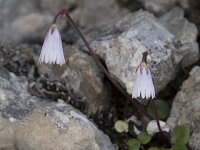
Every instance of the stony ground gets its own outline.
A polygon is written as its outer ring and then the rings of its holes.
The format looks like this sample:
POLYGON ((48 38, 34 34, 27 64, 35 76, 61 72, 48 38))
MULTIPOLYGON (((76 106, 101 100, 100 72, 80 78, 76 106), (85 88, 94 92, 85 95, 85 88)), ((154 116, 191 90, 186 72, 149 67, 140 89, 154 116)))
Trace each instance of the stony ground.
MULTIPOLYGON (((133 126, 142 127, 140 122, 147 123, 149 119, 145 120, 138 111, 133 102, 127 100, 102 73, 73 30, 63 22, 60 23, 64 44, 64 49, 67 65, 62 67, 39 64, 38 59, 44 35, 48 26, 57 10, 62 6, 66 7, 85 34, 95 52, 116 81, 130 94, 133 88, 134 72, 140 62, 142 51, 149 51, 149 63, 155 83, 157 98, 168 102, 172 108, 167 122, 171 129, 177 124, 187 124, 191 132, 191 137, 188 145, 191 149, 198 150, 200 146, 199 109, 199 89, 200 85, 199 78, 200 66, 199 55, 200 33, 200 2, 193 0, 189 1, 161 0, 142 0, 134 1, 114 0, 106 1, 85 0, 85 2, 74 0, 43 1, 26 2, 22 0, 9 1, 0 1, 0 32, 1 36, 0 51, 0 120, 0 150, 5 148, 15 150, 20 149, 45 149, 73 149, 110 150, 115 149, 126 150, 127 147, 123 140, 135 136, 133 126), (114 129, 114 122, 120 119, 124 120, 134 116, 137 118, 129 122, 131 130, 126 134, 117 133, 114 129)), ((150 145, 159 144, 153 140, 150 145)))

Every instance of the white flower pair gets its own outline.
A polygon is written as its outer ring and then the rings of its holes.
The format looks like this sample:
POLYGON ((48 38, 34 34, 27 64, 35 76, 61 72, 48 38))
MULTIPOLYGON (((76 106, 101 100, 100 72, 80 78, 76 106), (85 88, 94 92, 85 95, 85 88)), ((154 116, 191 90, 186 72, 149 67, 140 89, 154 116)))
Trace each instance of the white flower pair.
POLYGON ((56 24, 52 24, 49 30, 48 31, 44 41, 39 59, 39 62, 42 63, 42 62, 50 64, 57 64, 61 65, 65 64, 65 59, 64 57, 62 43, 60 34, 56 24))
MULTIPOLYGON (((50 64, 57 64, 61 65, 65 64, 65 59, 64 57, 62 43, 60 34, 56 24, 52 24, 45 38, 44 44, 43 44, 41 52, 39 59, 39 62, 43 63, 42 62, 50 64)), ((137 69, 136 72, 136 78, 134 84, 134 88, 132 94, 132 98, 142 97, 143 99, 146 98, 146 99, 153 98, 151 99, 155 98, 155 90, 150 70, 147 65, 146 60, 148 53, 146 52, 143 53, 143 58, 141 63, 137 69)))

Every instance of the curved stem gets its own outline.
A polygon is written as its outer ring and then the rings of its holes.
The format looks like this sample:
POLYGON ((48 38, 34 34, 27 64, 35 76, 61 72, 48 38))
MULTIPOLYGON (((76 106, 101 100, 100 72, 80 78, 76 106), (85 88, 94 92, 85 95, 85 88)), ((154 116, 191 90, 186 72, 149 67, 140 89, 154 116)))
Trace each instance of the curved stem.
POLYGON ((155 114, 157 125, 160 133, 162 133, 162 131, 159 120, 157 109, 155 103, 153 99, 151 99, 151 102, 150 102, 153 110, 155 114))
POLYGON ((65 15, 65 17, 66 17, 70 24, 75 30, 81 38, 85 45, 89 51, 94 60, 97 65, 102 71, 105 75, 118 90, 130 101, 133 102, 136 107, 138 112, 140 116, 144 116, 145 114, 147 117, 147 114, 144 106, 138 102, 134 100, 132 100, 131 96, 126 92, 116 80, 112 78, 110 74, 100 61, 97 56, 93 51, 89 44, 85 38, 83 34, 75 23, 66 10, 62 9, 61 9, 55 17, 54 20, 55 23, 59 15, 65 15))

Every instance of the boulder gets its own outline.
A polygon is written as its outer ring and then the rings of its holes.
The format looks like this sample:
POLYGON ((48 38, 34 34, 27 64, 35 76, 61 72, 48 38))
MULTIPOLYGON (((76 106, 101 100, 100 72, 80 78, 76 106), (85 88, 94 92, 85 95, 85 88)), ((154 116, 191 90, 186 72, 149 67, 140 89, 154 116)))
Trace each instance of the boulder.
POLYGON ((197 41, 198 31, 196 26, 192 23, 187 20, 184 16, 184 10, 181 8, 175 7, 177 8, 174 8, 170 11, 161 17, 159 19, 162 24, 175 36, 174 40, 174 44, 176 48, 175 51, 175 57, 176 61, 181 63, 182 67, 185 67, 195 63, 199 58, 199 50, 197 41))
POLYGON ((153 13, 158 16, 159 16, 165 13, 169 10, 175 5, 176 1, 177 0, 139 0, 143 5, 146 10, 153 13))
MULTIPOLYGON (((109 0, 111 1, 104 0, 98 1, 100 0, 88 0, 84 1, 76 0, 55 0, 57 1, 49 0, 31 1, 29 2, 25 0, 12 0, 8 1, 0 1, 0 36, 1 34, 0 40, 11 41, 16 43, 25 42, 31 42, 40 41, 44 38, 47 31, 49 27, 52 22, 54 17, 59 10, 63 8, 68 10, 74 20, 80 25, 82 29, 87 29, 100 24, 104 23, 108 23, 120 18, 129 11, 125 8, 120 8, 115 0, 109 0)), ((60 24, 60 29, 63 31, 66 24, 64 22, 60 24)), ((67 31, 72 31, 72 28, 67 28, 67 31)))
POLYGON ((189 142, 189 146, 193 149, 196 150, 200 150, 200 125, 199 127, 200 121, 200 91, 200 75, 199 77, 200 71, 200 67, 196 66, 191 70, 189 78, 183 82, 181 89, 174 98, 172 108, 170 114, 170 115, 167 121, 170 127, 173 128, 178 124, 178 125, 185 124, 190 128, 190 133, 191 133, 189 142))
POLYGON ((92 57, 82 51, 79 50, 74 47, 70 46, 66 46, 64 49, 65 56, 67 63, 67 64, 62 66, 62 67, 54 65, 38 64, 39 73, 42 75, 48 75, 48 77, 52 80, 57 80, 64 81, 65 85, 67 88, 71 96, 75 98, 73 99, 85 102, 86 106, 86 110, 85 110, 87 114, 94 114, 98 111, 104 110, 108 109, 110 102, 111 98, 109 90, 110 90, 109 85, 104 79, 104 76, 100 69, 97 66, 92 57))
POLYGON ((121 84, 126 89, 129 94, 131 94, 133 89, 133 84, 135 77, 135 71, 141 61, 143 51, 147 51, 149 53, 148 58, 149 66, 152 72, 153 78, 155 83, 156 91, 157 93, 164 88, 170 80, 174 78, 177 64, 178 63, 174 61, 174 57, 173 53, 174 49, 173 41, 174 35, 169 32, 153 15, 145 11, 142 10, 135 13, 131 13, 122 19, 106 27, 102 28, 102 30, 98 32, 97 31, 89 34, 90 36, 91 45, 94 50, 105 62, 107 68, 114 78, 118 80, 121 84))
POLYGON ((96 65, 92 57, 86 53, 72 46, 68 46, 64 45, 64 52, 66 60, 66 64, 62 66, 57 65, 41 64, 38 61, 41 50, 41 47, 37 45, 18 45, 18 47, 15 47, 9 44, 4 43, 0 43, 0 63, 4 66, 10 71, 20 76, 26 76, 29 82, 29 89, 32 94, 53 101, 57 101, 58 99, 62 99, 67 102, 68 102, 77 108, 82 108, 81 111, 92 115, 99 111, 106 110, 110 107, 111 95, 110 85, 105 79, 104 81, 104 76, 100 69, 96 65))
POLYGON ((73 149, 80 150, 84 149, 99 150, 114 150, 114 147, 107 136, 95 126, 95 124, 88 120, 87 117, 74 108, 60 99, 58 102, 49 102, 45 100, 39 99, 35 97, 30 95, 27 90, 27 83, 25 79, 21 77, 19 78, 2 67, 0 67, 0 125, 0 149, 23 150, 64 150, 69 150, 73 149))

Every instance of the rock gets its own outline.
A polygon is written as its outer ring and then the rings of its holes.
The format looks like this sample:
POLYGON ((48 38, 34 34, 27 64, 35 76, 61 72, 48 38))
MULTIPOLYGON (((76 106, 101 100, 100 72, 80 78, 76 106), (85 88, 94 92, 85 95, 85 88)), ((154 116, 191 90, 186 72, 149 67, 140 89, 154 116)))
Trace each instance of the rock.
POLYGON ((75 47, 67 46, 64 49, 65 56, 67 63, 67 64, 61 67, 53 65, 47 65, 43 64, 39 65, 39 70, 40 74, 47 74, 51 80, 56 80, 60 79, 65 81, 65 85, 73 97, 75 97, 75 100, 84 101, 85 101, 86 105, 86 112, 89 114, 93 114, 99 111, 107 109, 110 103, 110 101, 109 84, 103 80, 104 75, 103 74, 97 66, 92 57, 85 53, 81 51, 76 49, 75 47))
POLYGON ((200 88, 200 75, 199 77, 200 71, 200 67, 195 66, 192 70, 191 70, 189 78, 185 81, 183 83, 180 91, 178 92, 173 101, 172 109, 171 110, 170 115, 167 121, 170 127, 173 128, 178 124, 178 125, 185 124, 189 126, 190 128, 191 135, 190 139, 189 144, 192 149, 199 150, 200 144, 200 125, 199 127, 200 119, 200 108, 199 110, 200 104, 200 92, 199 94, 200 88))
POLYGON ((187 9, 190 7, 190 1, 188 0, 179 0, 178 3, 182 8, 187 9))
POLYGON ((98 111, 107 110, 110 105, 111 96, 110 87, 108 82, 104 80, 104 76, 103 74, 96 65, 92 57, 85 53, 71 46, 64 46, 65 57, 67 64, 62 66, 53 65, 39 64, 38 60, 41 47, 34 45, 19 45, 18 47, 14 47, 10 44, 0 43, 0 63, 10 71, 20 76, 26 76, 29 81, 29 89, 32 94, 43 98, 55 101, 62 99, 67 102, 71 104, 77 108, 82 108, 81 110, 88 114, 94 114, 98 111))
POLYGON ((158 16, 159 16, 163 14, 173 7, 175 5, 176 1, 177 0, 139 0, 143 5, 146 10, 155 14, 158 16))
POLYGON ((120 82, 122 86, 126 88, 127 92, 131 94, 133 89, 133 84, 135 77, 135 71, 141 61, 143 51, 148 51, 149 55, 148 60, 150 60, 149 66, 150 66, 156 89, 156 92, 158 92, 165 87, 170 80, 174 77, 175 73, 175 69, 177 64, 174 60, 173 52, 174 48, 172 40, 174 36, 160 24, 156 18, 152 15, 145 11, 139 11, 136 13, 128 15, 119 21, 112 24, 103 30, 94 34, 92 32, 90 35, 91 41, 91 45, 95 52, 104 60, 107 67, 112 76, 120 82))
POLYGON ((120 7, 117 3, 116 0, 108 0, 110 1, 104 0, 90 0, 80 1, 78 0, 77 8, 72 14, 72 15, 76 21, 77 19, 77 21, 81 27, 90 28, 91 28, 98 25, 99 26, 103 24, 108 24, 123 17, 124 15, 128 13, 128 10, 125 8, 120 7))
POLYGON ((0 124, 0 149, 25 150, 23 149, 34 150, 56 150, 54 149, 60 150, 73 149, 80 150, 84 149, 99 150, 114 150, 114 148, 108 137, 99 130, 92 122, 88 120, 86 116, 81 113, 80 112, 61 100, 51 103, 47 101, 37 99, 36 97, 30 95, 27 90, 27 84, 25 79, 16 77, 13 73, 10 73, 2 67, 0 67, 0 124))
MULTIPOLYGON (((52 17, 53 16, 44 14, 44 15, 37 13, 30 13, 28 14, 23 16, 19 16, 16 20, 12 22, 11 29, 12 31, 13 29, 14 35, 13 33, 9 40, 13 41, 20 40, 20 38, 18 39, 19 36, 25 40, 26 38, 26 41, 31 40, 38 39, 45 35, 52 20, 52 17)), ((9 29, 8 30, 9 32, 9 29)))
MULTIPOLYGON (((44 0, 27 2, 26 0, 12 0, 8 1, 0 1, 0 36, 1 34, 0 40, 11 41, 17 43, 24 42, 30 42, 40 41, 44 38, 47 31, 50 25, 53 20, 53 18, 60 9, 63 8, 68 10, 72 17, 83 29, 87 29, 100 24, 104 23, 108 23, 114 20, 118 19, 129 11, 124 8, 120 8, 115 0, 110 0, 109 2, 106 0, 89 0, 85 1, 75 0, 55 0, 57 1, 49 0, 44 0)), ((60 27, 63 32, 64 26, 69 24, 63 23, 65 24, 59 23, 62 26, 60 27)), ((70 27, 64 31, 74 30, 70 27)))
POLYGON ((103 150, 114 150, 114 148, 110 142, 108 137, 106 136, 100 131, 82 114, 65 103, 60 101, 59 103, 48 106, 43 109, 39 109, 34 112, 23 125, 19 125, 16 130, 17 130, 17 141, 19 149, 25 149, 34 150, 38 149, 43 150, 56 150, 54 149, 62 150, 69 149, 69 150, 73 149, 80 150, 85 149, 98 150, 102 149, 103 150))
POLYGON ((14 130, 12 124, 7 120, 1 117, 0 118, 0 149, 3 150, 3 149, 10 150, 15 150, 14 141, 15 140, 14 137, 14 130))
POLYGON ((42 34, 46 32, 48 28, 47 23, 49 24, 50 22, 48 15, 44 14, 36 13, 34 12, 39 12, 37 8, 37 2, 35 1, 28 2, 23 0, 12 0, 10 1, 0 1, 0 27, 0 32, 1 36, 0 40, 10 41, 17 42, 21 42, 21 40, 26 40, 26 42, 29 38, 34 39, 34 35, 38 36, 43 30, 42 34))
POLYGON ((196 62, 199 58, 199 51, 198 47, 197 38, 198 33, 197 28, 193 23, 191 23, 184 18, 184 13, 183 9, 176 7, 164 15, 159 19, 164 26, 175 36, 174 43, 176 47, 175 52, 175 58, 178 63, 180 61, 182 66, 185 67, 190 65, 196 62))
POLYGON ((74 8, 75 10, 78 6, 79 1, 77 0, 55 0, 57 1, 51 0, 41 0, 40 3, 41 9, 44 11, 51 13, 53 15, 54 15, 59 11, 57 10, 64 9, 69 9, 67 10, 74 8))
MULTIPOLYGON (((148 134, 150 135, 154 135, 155 133, 159 132, 159 131, 156 120, 153 120, 149 122, 146 129, 148 134)), ((163 121, 159 120, 160 126, 162 130, 162 131, 169 132, 169 126, 163 121)))

